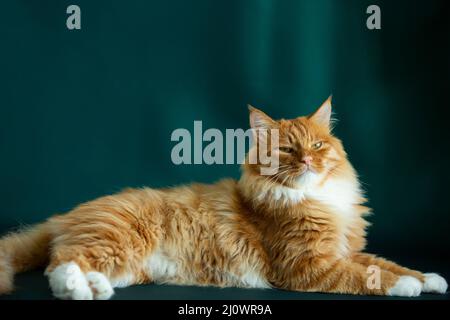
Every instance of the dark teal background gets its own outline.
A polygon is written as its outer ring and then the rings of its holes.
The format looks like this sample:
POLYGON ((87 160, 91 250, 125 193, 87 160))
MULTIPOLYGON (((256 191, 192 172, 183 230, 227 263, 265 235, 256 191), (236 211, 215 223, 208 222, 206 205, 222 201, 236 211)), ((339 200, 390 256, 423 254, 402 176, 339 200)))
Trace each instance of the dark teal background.
POLYGON ((448 97, 449 87, 449 6, 443 1, 302 1, 298 0, 156 1, 33 1, 2 1, 0 16, 0 230, 40 221, 55 213, 68 211, 78 203, 131 186, 169 186, 193 181, 212 182, 224 177, 239 177, 238 165, 173 165, 170 159, 170 133, 177 128, 193 129, 193 120, 202 120, 204 128, 248 128, 247 102, 277 118, 289 118, 309 113, 332 93, 338 123, 335 132, 343 140, 352 162, 360 174, 375 213, 370 219, 369 250, 425 268, 432 258, 443 260, 449 256, 450 230, 449 187, 448 97), (72 32, 66 28, 66 6, 78 3, 82 13, 82 30, 72 32), (382 14, 382 30, 371 31, 366 28, 366 9, 369 4, 379 4, 382 14))

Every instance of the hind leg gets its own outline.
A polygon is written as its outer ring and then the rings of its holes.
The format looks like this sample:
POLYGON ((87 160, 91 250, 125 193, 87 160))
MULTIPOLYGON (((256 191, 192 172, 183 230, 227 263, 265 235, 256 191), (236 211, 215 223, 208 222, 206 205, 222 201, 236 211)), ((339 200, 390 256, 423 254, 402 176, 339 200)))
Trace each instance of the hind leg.
POLYGON ((59 299, 82 300, 91 300, 95 298, 93 292, 84 273, 76 262, 60 263, 56 268, 47 270, 46 274, 48 277, 50 287, 54 296, 59 299))
MULTIPOLYGON (((53 249, 50 259, 50 263, 46 270, 45 274, 48 276, 50 287, 55 297, 61 299, 86 300, 105 300, 110 298, 115 293, 109 280, 109 276, 114 267, 114 262, 106 256, 102 258, 104 262, 111 261, 108 263, 99 264, 100 259, 92 255, 93 248, 89 247, 57 245, 53 249)), ((102 249, 97 247, 93 252, 100 252, 102 249)))
POLYGON ((149 279, 143 263, 148 252, 136 246, 129 246, 120 242, 98 240, 90 244, 76 245, 71 241, 67 244, 56 244, 51 248, 50 263, 46 270, 50 285, 55 297, 62 299, 89 299, 102 300, 109 299, 114 293, 113 287, 124 287, 135 284, 146 283, 149 279))
MULTIPOLYGON (((115 257, 91 258, 86 258, 88 249, 83 249, 77 248, 71 249, 70 247, 63 250, 56 249, 56 254, 52 255, 50 263, 45 273, 48 277, 51 289, 55 297, 61 299, 86 300, 106 300, 112 297, 114 293, 113 287, 124 287, 134 284, 146 282, 145 273, 133 267, 133 263, 129 261, 116 261, 115 257), (75 255, 60 254, 61 251, 66 251, 71 250, 75 255)), ((142 265, 141 262, 136 265, 142 265)))
POLYGON ((95 300, 107 300, 111 298, 114 293, 114 291, 110 281, 104 274, 99 272, 91 271, 86 274, 86 278, 89 286, 92 291, 95 300))
MULTIPOLYGON (((127 279, 126 283, 122 282, 123 285, 130 285, 136 283, 142 282, 141 276, 142 272, 142 256, 138 253, 141 251, 139 247, 129 245, 120 241, 102 240, 97 240, 88 242, 82 241, 75 236, 70 237, 70 235, 66 233, 63 238, 56 238, 56 242, 52 247, 50 257, 50 263, 47 268, 46 273, 48 277, 51 288, 55 297, 62 299, 89 299, 103 300, 108 299, 112 296, 114 292, 113 288, 118 279, 127 279)), ((101 232, 97 229, 97 235, 101 232)))
POLYGON ((111 298, 114 293, 113 287, 122 287, 134 284, 146 282, 147 278, 145 273, 142 269, 142 260, 139 256, 133 255, 133 251, 128 250, 118 243, 111 243, 110 246, 99 245, 93 246, 86 246, 62 245, 54 247, 50 259, 50 263, 46 271, 49 281, 50 286, 55 297, 61 299, 88 300, 105 300, 111 298))
POLYGON ((131 190, 111 196, 102 197, 90 202, 84 203, 65 215, 52 218, 51 224, 53 236, 50 248, 50 263, 46 271, 49 278, 50 285, 56 297, 66 299, 109 299, 113 293, 113 287, 119 287, 146 282, 147 277, 143 267, 143 261, 157 245, 162 236, 160 221, 161 200, 157 193, 148 189, 141 190, 131 190))

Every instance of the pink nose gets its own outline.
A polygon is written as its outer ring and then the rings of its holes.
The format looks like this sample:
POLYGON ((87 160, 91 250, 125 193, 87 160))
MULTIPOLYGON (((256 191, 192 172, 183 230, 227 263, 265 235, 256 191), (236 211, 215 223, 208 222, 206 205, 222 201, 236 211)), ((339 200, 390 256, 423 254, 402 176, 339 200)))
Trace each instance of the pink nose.
POLYGON ((302 158, 302 162, 308 165, 311 165, 312 161, 313 160, 311 156, 305 156, 302 158))

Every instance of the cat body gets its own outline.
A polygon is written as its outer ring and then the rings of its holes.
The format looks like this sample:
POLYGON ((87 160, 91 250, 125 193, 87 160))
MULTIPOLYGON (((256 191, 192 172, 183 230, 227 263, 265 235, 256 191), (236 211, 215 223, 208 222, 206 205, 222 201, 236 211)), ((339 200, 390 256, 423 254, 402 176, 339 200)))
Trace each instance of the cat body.
POLYGON ((446 293, 447 282, 437 274, 424 274, 364 252, 367 222, 364 217, 369 212, 355 172, 347 158, 341 142, 331 134, 331 100, 329 99, 311 116, 275 121, 257 109, 251 108, 250 121, 253 128, 261 130, 277 129, 280 133, 280 147, 270 151, 279 153, 280 164, 278 173, 268 176, 260 175, 261 164, 243 164, 240 180, 225 179, 211 185, 199 184, 163 189, 128 189, 118 194, 102 197, 80 205, 66 214, 51 217, 45 222, 26 230, 8 235, 0 240, 0 294, 12 291, 13 274, 39 266, 47 266, 46 271, 53 294, 60 299, 109 299, 113 294, 114 288, 153 282, 183 285, 197 285, 226 287, 275 288, 298 291, 407 296, 416 296, 423 292, 446 293), (379 280, 374 286, 369 281, 375 267, 379 280))

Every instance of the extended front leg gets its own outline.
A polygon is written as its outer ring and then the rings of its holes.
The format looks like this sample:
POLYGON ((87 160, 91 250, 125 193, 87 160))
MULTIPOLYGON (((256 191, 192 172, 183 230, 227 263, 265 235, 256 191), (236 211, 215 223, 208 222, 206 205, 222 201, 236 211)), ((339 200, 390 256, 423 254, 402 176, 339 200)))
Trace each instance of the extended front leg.
POLYGON ((409 297, 421 295, 422 283, 416 278, 409 276, 399 276, 389 271, 380 269, 378 273, 374 274, 365 266, 350 259, 342 259, 329 264, 322 259, 312 259, 308 262, 302 261, 297 268, 281 277, 274 282, 275 285, 286 289, 300 291, 319 292, 364 295, 380 295, 403 296, 409 297), (379 277, 378 281, 373 281, 374 276, 379 277))
POLYGON ((422 273, 418 271, 409 269, 401 266, 396 263, 374 255, 366 253, 357 253, 352 256, 352 260, 363 265, 367 267, 373 265, 377 266, 383 270, 386 270, 400 276, 411 276, 416 278, 420 280, 423 284, 422 291, 428 293, 437 293, 444 294, 448 288, 447 283, 445 279, 439 275, 435 273, 422 273))

